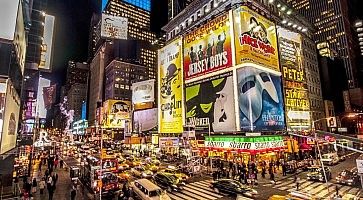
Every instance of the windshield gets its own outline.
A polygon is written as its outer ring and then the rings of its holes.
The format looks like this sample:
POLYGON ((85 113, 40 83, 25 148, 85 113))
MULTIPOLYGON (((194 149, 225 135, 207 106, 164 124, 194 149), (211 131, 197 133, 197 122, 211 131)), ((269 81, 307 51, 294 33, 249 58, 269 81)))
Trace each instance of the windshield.
POLYGON ((153 190, 155 191, 150 191, 149 193, 149 197, 160 196, 162 194, 162 190, 153 190))
POLYGON ((343 170, 345 171, 342 171, 340 175, 343 176, 351 176, 352 174, 353 173, 347 170, 343 170))

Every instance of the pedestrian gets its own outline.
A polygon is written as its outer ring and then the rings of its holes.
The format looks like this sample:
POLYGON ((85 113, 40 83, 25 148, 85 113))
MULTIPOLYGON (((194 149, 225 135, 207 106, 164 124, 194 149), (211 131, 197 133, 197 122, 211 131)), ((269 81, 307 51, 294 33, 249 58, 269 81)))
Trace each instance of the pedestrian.
POLYGON ((71 194, 71 200, 75 200, 77 191, 77 189, 75 185, 76 184, 73 184, 71 194))
POLYGON ((39 183, 40 194, 43 194, 45 186, 46 182, 45 184, 45 180, 43 177, 39 183))
POLYGON ((286 176, 286 168, 287 168, 285 163, 283 163, 282 166, 282 170, 283 176, 286 176))
POLYGON ((274 173, 271 173, 270 176, 270 178, 273 184, 275 184, 276 183, 274 173))
POLYGON ((59 161, 57 157, 54 162, 54 168, 56 169, 58 166, 59 161))
POLYGON ((30 179, 28 179, 25 186, 25 190, 29 195, 31 193, 32 187, 32 183, 30 179))
POLYGON ((279 170, 280 162, 277 158, 276 164, 277 170, 279 170))
POLYGON ((36 178, 33 178, 32 185, 32 193, 36 193, 37 191, 37 182, 36 178))
POLYGON ((60 163, 60 169, 64 168, 63 167, 64 162, 61 158, 60 163))
POLYGON ((49 200, 53 200, 54 190, 54 189, 52 186, 48 188, 48 190, 49 200))
POLYGON ((297 174, 295 172, 294 177, 294 182, 298 181, 297 180, 297 174))
POLYGON ((336 195, 338 198, 339 194, 339 189, 338 185, 335 186, 336 195))
POLYGON ((14 179, 13 186, 13 193, 16 197, 18 195, 19 187, 19 179, 17 175, 14 179))
POLYGON ((296 183, 296 188, 298 192, 299 190, 299 178, 297 178, 296 183))
POLYGON ((262 179, 263 178, 265 178, 266 170, 265 166, 263 166, 261 172, 262 179))

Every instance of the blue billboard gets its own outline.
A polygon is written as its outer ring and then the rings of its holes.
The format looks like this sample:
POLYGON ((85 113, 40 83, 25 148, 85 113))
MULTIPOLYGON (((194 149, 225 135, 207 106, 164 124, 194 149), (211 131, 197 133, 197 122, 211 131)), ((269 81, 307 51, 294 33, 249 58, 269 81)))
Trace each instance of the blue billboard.
POLYGON ((237 70, 238 94, 238 100, 240 119, 240 125, 241 131, 274 131, 283 130, 285 125, 284 118, 283 100, 281 84, 281 77, 271 73, 252 67, 247 66, 237 70))
POLYGON ((87 102, 83 101, 82 103, 81 114, 81 120, 85 120, 86 118, 86 110, 87 102))

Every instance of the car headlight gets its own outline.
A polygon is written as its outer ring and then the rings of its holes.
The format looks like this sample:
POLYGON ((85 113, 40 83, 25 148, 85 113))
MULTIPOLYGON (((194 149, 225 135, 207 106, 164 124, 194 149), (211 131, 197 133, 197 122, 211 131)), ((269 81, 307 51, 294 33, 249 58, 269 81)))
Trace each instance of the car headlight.
POLYGON ((350 179, 346 181, 350 182, 354 182, 353 181, 352 179, 350 179))
POLYGON ((178 186, 174 184, 175 185, 171 185, 173 186, 171 187, 178 188, 178 186))
POLYGON ((147 175, 147 174, 143 172, 142 175, 144 177, 148 176, 147 175))
POLYGON ((244 195, 251 197, 252 195, 252 193, 250 192, 245 192, 244 195))
POLYGON ((255 190, 250 191, 253 193, 251 194, 257 195, 259 193, 255 190))

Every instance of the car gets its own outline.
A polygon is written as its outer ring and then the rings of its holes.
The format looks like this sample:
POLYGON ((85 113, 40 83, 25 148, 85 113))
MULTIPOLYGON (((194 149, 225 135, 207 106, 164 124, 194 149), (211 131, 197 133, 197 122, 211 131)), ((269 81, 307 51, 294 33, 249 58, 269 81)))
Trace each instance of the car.
POLYGON ((153 157, 147 157, 145 160, 146 163, 149 164, 153 164, 159 166, 161 163, 157 158, 153 157))
POLYGON ((131 172, 135 177, 150 178, 152 177, 154 173, 151 171, 146 169, 145 167, 141 166, 137 166, 132 168, 131 167, 131 172))
POLYGON ((189 176, 183 173, 178 169, 175 167, 167 166, 169 167, 163 170, 164 172, 173 174, 183 181, 187 182, 189 178, 189 176))
POLYGON ((144 200, 171 200, 171 199, 166 193, 166 192, 161 189, 161 188, 150 181, 146 179, 141 179, 137 180, 133 181, 135 182, 131 182, 131 185, 132 189, 139 199, 144 200))
POLYGON ((129 180, 130 180, 131 175, 130 174, 129 172, 121 172, 123 173, 119 173, 118 176, 118 180, 121 182, 125 182, 129 180))
MULTIPOLYGON (((321 182, 325 181, 324 172, 323 168, 319 167, 320 166, 316 166, 314 167, 310 167, 307 176, 307 180, 317 181, 321 181, 321 182)), ((326 175, 327 180, 330 180, 332 176, 331 173, 330 169, 328 167, 324 167, 326 175)))
POLYGON ((145 165, 146 169, 147 169, 155 173, 159 170, 159 166, 152 164, 147 164, 149 165, 145 165))
POLYGON ((160 187, 167 190, 169 192, 175 191, 179 191, 183 189, 186 184, 184 182, 174 175, 170 173, 161 172, 157 172, 153 177, 153 181, 160 187))
POLYGON ((322 157, 321 161, 325 164, 328 165, 334 165, 339 163, 339 157, 337 153, 326 153, 328 154, 323 154, 322 157))
POLYGON ((127 170, 131 168, 130 167, 126 162, 119 159, 118 162, 118 170, 121 171, 127 170))
POLYGON ((339 173, 339 174, 336 178, 336 182, 342 184, 347 185, 351 185, 355 186, 359 184, 360 182, 359 176, 356 170, 343 170, 343 171, 339 173))
POLYGON ((127 164, 131 167, 139 166, 143 163, 138 159, 134 158, 130 158, 126 160, 126 164, 127 164))
POLYGON ((248 197, 252 198, 256 198, 258 194, 258 192, 250 187, 243 184, 238 181, 231 179, 221 179, 211 183, 210 187, 217 193, 219 193, 221 192, 230 194, 234 196, 242 195, 248 197))

